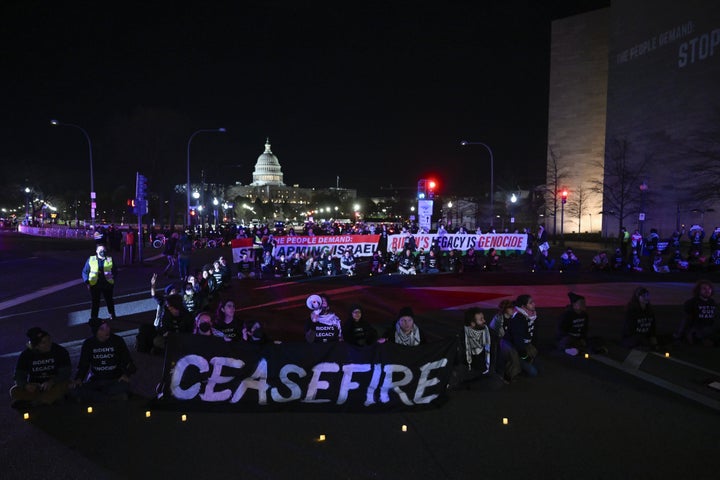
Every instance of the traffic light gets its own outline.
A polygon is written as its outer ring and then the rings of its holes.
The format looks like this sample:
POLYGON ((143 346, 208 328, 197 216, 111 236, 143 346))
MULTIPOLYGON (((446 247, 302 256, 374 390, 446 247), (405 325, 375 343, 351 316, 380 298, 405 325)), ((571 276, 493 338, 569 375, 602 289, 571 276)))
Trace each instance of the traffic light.
POLYGON ((147 196, 147 192, 148 182, 146 177, 138 172, 137 174, 136 189, 136 200, 145 200, 147 196))
POLYGON ((562 200, 562 204, 566 204, 568 195, 568 191, 565 189, 563 189, 561 193, 562 200))
POLYGON ((433 199, 435 195, 437 188, 437 182, 431 179, 427 181, 427 196, 429 199, 433 199))
POLYGON ((421 179, 418 181, 417 192, 417 198, 420 199, 425 199, 427 196, 427 180, 425 179, 421 179))
POLYGON ((136 213, 135 210, 135 200, 133 199, 128 199, 126 203, 127 207, 127 213, 130 214, 136 213))

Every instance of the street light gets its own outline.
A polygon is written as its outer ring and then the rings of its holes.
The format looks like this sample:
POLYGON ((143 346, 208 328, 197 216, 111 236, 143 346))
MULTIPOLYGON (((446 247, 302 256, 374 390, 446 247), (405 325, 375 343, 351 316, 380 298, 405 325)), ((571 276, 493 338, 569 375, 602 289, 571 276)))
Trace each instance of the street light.
POLYGON ((191 143, 194 137, 199 133, 214 132, 222 133, 226 132, 226 128, 218 128, 214 129, 199 129, 192 133, 188 140, 187 145, 187 182, 186 189, 187 199, 186 222, 186 227, 189 227, 191 224, 191 213, 190 215, 191 207, 190 209, 191 202, 190 198, 191 194, 190 189, 191 189, 190 174, 190 153, 191 143))
POLYGON ((63 126, 77 128, 85 135, 88 145, 90 169, 90 187, 91 209, 91 223, 94 229, 95 225, 96 199, 96 195, 94 187, 93 161, 92 154, 92 146, 90 137, 85 129, 78 125, 66 123, 62 123, 55 119, 51 119, 50 123, 55 126, 63 126))
POLYGON ((492 231, 494 217, 493 219, 494 213, 494 160, 493 153, 491 149, 487 144, 480 142, 471 142, 463 140, 460 143, 461 146, 474 145, 480 145, 486 148, 490 155, 490 219, 491 217, 490 225, 492 231))
POLYGON ((639 230, 641 235, 643 235, 643 230, 644 222, 646 217, 645 210, 645 196, 648 189, 649 188, 647 183, 644 179, 638 188, 640 188, 641 202, 641 211, 639 215, 639 230))

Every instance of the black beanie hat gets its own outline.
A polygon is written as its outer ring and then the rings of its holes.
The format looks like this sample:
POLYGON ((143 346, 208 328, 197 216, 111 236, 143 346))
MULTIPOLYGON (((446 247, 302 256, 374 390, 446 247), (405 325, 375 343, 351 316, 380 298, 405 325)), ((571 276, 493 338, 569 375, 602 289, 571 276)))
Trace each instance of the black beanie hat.
POLYGON ((88 324, 90 328, 93 335, 97 334, 97 333, 99 329, 103 324, 107 323, 107 319, 95 318, 91 318, 88 322, 88 324))
POLYGON ((37 346, 42 340, 45 336, 49 336, 49 333, 45 331, 39 327, 32 327, 26 332, 26 336, 29 338, 31 346, 37 346))
POLYGON ((414 314, 412 309, 408 306, 401 308, 398 315, 398 318, 406 316, 414 317, 414 314))
POLYGON ((586 297, 573 293, 575 292, 569 292, 568 295, 571 304, 573 304, 576 302, 580 300, 584 300, 585 298, 586 297))

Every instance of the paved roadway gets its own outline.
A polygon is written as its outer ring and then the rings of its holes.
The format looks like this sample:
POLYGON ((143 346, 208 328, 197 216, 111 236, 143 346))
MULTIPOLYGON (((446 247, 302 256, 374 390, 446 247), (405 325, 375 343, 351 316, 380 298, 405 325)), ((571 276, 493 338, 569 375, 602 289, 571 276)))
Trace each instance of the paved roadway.
MULTIPOLYGON (((629 352, 614 345, 622 323, 622 308, 636 284, 648 286, 658 314, 660 331, 669 334, 678 322, 681 302, 688 296, 697 275, 601 276, 587 272, 572 274, 528 274, 507 261, 506 271, 472 275, 405 278, 396 276, 320 279, 309 281, 235 282, 230 292, 244 316, 262 319, 271 335, 284 341, 301 341, 307 294, 329 292, 335 310, 345 319, 350 304, 359 300, 378 329, 390 323, 401 305, 412 305, 420 326, 432 337, 454 334, 461 322, 463 308, 477 304, 490 315, 499 301, 526 292, 535 296, 539 312, 543 373, 538 379, 526 379, 492 392, 479 387, 449 393, 449 402, 437 409, 376 415, 287 413, 245 414, 192 413, 188 422, 180 422, 180 412, 154 412, 149 420, 145 416, 147 401, 161 372, 161 359, 136 353, 141 370, 134 379, 135 397, 125 405, 98 405, 90 416, 83 405, 67 405, 37 410, 27 422, 8 407, 0 417, 0 462, 3 478, 149 478, 157 475, 182 477, 220 475, 236 478, 303 478, 320 474, 329 478, 513 478, 523 475, 547 478, 714 478, 719 450, 720 395, 707 385, 720 376, 720 350, 669 346, 670 357, 629 352), (557 354, 550 348, 554 325, 571 289, 587 297, 594 333, 608 339, 611 354, 584 359, 557 354), (328 436, 325 442, 316 441, 320 433, 328 436)), ((0 233, 0 389, 9 390, 14 363, 25 341, 24 332, 34 324, 49 330, 57 341, 67 345, 76 361, 80 340, 87 335, 88 294, 77 278, 85 258, 92 252, 92 242, 55 241, 0 233)), ((136 325, 153 319, 152 304, 147 300, 149 276, 164 264, 151 249, 147 264, 123 267, 115 294, 123 316, 114 328, 131 340, 136 325)), ((198 265, 227 251, 206 250, 196 253, 193 262, 198 265)), ((590 253, 581 250, 587 263, 590 253)))

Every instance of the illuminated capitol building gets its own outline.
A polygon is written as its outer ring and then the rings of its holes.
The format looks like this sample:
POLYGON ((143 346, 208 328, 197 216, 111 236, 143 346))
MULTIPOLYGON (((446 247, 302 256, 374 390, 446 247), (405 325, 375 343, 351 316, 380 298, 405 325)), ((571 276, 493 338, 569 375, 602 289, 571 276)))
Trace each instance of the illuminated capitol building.
MULTIPOLYGON (((327 188, 302 188, 297 185, 289 186, 284 183, 284 175, 278 158, 271 150, 270 140, 266 139, 264 152, 257 158, 252 175, 252 182, 246 185, 237 182, 235 186, 228 187, 225 192, 226 199, 236 200, 242 198, 252 203, 260 202, 264 204, 272 204, 281 208, 299 210, 303 210, 310 206, 313 197, 317 192, 334 193, 342 201, 355 198, 358 192, 353 189, 327 188)), ((284 212, 286 215, 290 212, 284 212)))

